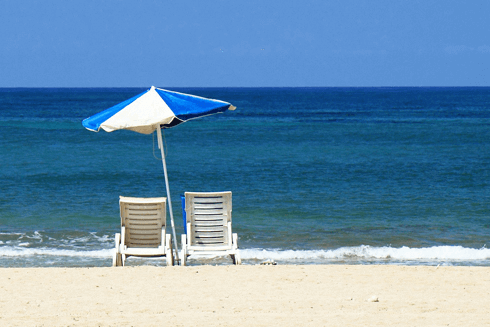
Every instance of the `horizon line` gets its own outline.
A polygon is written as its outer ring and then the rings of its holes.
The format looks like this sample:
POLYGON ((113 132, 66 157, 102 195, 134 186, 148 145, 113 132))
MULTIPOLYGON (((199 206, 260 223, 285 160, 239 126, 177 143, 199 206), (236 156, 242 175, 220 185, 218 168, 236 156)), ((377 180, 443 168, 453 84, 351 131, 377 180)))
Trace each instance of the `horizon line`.
MULTIPOLYGON (((431 86, 162 86, 154 86, 158 88, 190 88, 213 89, 233 88, 236 89, 240 88, 247 89, 270 88, 268 89, 277 88, 488 88, 490 85, 486 86, 471 86, 467 85, 455 86, 442 86, 435 85, 431 86)), ((146 89, 152 86, 0 86, 0 89, 146 89)))

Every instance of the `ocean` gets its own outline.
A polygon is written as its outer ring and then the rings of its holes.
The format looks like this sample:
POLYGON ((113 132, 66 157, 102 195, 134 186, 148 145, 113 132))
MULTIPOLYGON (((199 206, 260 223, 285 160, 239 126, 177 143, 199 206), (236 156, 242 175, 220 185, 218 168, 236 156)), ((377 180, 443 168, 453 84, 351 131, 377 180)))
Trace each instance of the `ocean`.
MULTIPOLYGON (((194 120, 164 131, 169 179, 178 241, 183 230, 180 195, 186 191, 233 191, 233 231, 237 233, 243 264, 255 264, 268 260, 283 264, 373 264, 490 266, 490 88, 448 88, 389 88, 167 88, 176 91, 228 101, 238 108, 234 111, 194 120)), ((91 133, 80 125, 83 119, 142 92, 143 88, 56 88, 2 88, 0 94, 0 267, 99 267, 111 265, 115 233, 120 231, 118 199, 120 195, 144 197, 165 196, 165 183, 155 135, 143 135, 128 131, 91 133)), ((230 258, 199 258, 193 261, 191 256, 188 264, 231 264, 230 258)), ((162 259, 141 259, 131 257, 127 265, 165 265, 162 259)))

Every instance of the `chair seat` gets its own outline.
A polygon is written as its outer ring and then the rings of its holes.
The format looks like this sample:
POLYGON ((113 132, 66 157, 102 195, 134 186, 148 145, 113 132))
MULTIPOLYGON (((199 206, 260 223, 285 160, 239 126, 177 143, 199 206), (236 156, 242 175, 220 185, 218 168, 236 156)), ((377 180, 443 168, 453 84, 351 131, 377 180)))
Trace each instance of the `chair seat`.
POLYGON ((147 257, 156 256, 165 256, 167 252, 166 251, 165 247, 160 247, 158 248, 131 248, 121 249, 121 253, 126 255, 129 256, 143 256, 147 257))
POLYGON ((207 252, 226 251, 234 251, 233 247, 231 246, 225 245, 227 246, 212 246, 214 247, 208 246, 204 247, 200 246, 194 246, 190 245, 186 247, 189 251, 200 252, 207 252))

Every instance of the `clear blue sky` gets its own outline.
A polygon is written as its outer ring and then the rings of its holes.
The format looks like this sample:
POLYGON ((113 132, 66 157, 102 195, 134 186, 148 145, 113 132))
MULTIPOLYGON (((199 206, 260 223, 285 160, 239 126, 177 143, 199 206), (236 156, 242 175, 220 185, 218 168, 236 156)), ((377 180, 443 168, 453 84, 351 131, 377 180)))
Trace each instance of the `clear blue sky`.
POLYGON ((349 0, 257 0, 176 0, 169 1, 89 0, 0 0, 0 87, 148 87, 152 85, 165 87, 264 86, 490 86, 490 0, 436 0, 390 0, 355 1, 349 0))

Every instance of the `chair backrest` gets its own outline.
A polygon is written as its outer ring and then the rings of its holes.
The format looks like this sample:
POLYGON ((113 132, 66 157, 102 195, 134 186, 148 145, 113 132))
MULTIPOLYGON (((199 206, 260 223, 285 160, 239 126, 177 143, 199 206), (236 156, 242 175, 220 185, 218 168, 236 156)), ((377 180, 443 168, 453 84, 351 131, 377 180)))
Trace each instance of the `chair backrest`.
POLYGON ((125 238, 124 242, 127 247, 156 248, 161 245, 162 233, 162 228, 165 229, 166 221, 166 197, 152 198, 142 198, 124 197, 120 196, 120 202, 121 226, 125 226, 125 238))
POLYGON ((231 226, 232 198, 232 192, 214 192, 210 193, 196 192, 185 192, 187 229, 190 246, 210 247, 231 246, 232 239, 231 226))

